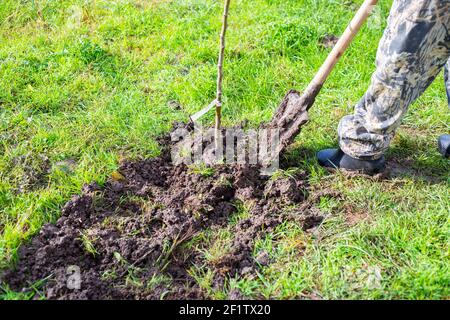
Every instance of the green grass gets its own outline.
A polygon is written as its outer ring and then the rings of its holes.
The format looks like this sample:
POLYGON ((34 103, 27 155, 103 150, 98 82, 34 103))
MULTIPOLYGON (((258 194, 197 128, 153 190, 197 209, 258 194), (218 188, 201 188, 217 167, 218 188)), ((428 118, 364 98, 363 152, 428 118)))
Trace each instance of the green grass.
MULTIPOLYGON (((204 0, 119 0, 115 1, 87 0, 2 0, 0 8, 0 268, 10 267, 14 263, 19 245, 30 239, 44 223, 55 221, 62 205, 86 183, 94 180, 102 184, 116 169, 120 159, 149 157, 159 154, 154 137, 169 130, 172 121, 186 120, 188 115, 199 110, 213 99, 222 1, 204 0)), ((342 200, 322 199, 318 206, 327 215, 322 225, 311 233, 306 233, 293 223, 286 223, 264 239, 259 239, 255 254, 262 250, 268 251, 273 263, 262 269, 258 277, 230 280, 225 290, 215 291, 208 287, 210 272, 204 269, 193 271, 197 280, 213 298, 224 298, 229 290, 236 288, 249 297, 282 298, 314 297, 331 298, 359 298, 444 299, 450 297, 449 236, 450 188, 449 162, 437 154, 435 140, 439 134, 449 132, 450 116, 441 79, 435 82, 422 98, 412 106, 388 154, 407 164, 397 178, 383 181, 325 173, 314 160, 314 151, 336 144, 336 129, 339 119, 350 112, 367 88, 374 65, 376 49, 384 27, 391 1, 382 0, 376 14, 364 28, 331 76, 311 112, 311 121, 299 136, 290 157, 309 173, 311 185, 316 188, 328 187, 343 192, 342 200)), ((329 51, 319 46, 319 39, 326 34, 341 34, 360 1, 330 0, 238 0, 232 2, 225 71, 223 116, 225 125, 235 124, 245 119, 253 126, 269 119, 286 91, 291 88, 304 89, 329 51)), ((227 230, 221 230, 211 242, 210 259, 218 258, 217 246, 226 245, 227 230)), ((27 298, 4 288, 3 298, 27 298)), ((212 115, 208 115, 206 122, 212 123, 212 115)))

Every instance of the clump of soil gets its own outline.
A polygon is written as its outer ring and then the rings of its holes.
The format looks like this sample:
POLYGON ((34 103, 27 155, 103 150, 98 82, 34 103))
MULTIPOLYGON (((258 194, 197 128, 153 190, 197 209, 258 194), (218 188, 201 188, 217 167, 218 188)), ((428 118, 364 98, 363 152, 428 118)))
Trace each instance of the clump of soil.
POLYGON ((28 155, 24 155, 17 157, 13 158, 12 165, 15 167, 20 168, 20 173, 17 174, 18 178, 14 183, 16 186, 15 191, 18 193, 23 193, 37 189, 45 185, 46 179, 51 170, 51 164, 49 159, 44 155, 40 154, 34 158, 28 155))
POLYGON ((266 126, 268 128, 278 130, 279 134, 279 141, 271 157, 277 157, 282 155, 286 149, 291 144, 301 131, 302 126, 306 124, 309 120, 308 111, 314 103, 317 95, 320 91, 322 87, 321 85, 314 85, 309 87, 302 93, 295 90, 290 90, 285 96, 276 110, 272 119, 266 126))
POLYGON ((321 38, 319 42, 321 46, 322 46, 327 49, 331 49, 336 45, 340 38, 332 34, 327 34, 321 38))
MULTIPOLYGON (((307 193, 306 174, 301 172, 271 179, 260 176, 258 166, 232 166, 218 165, 207 171, 195 170, 185 165, 174 166, 171 162, 169 148, 165 148, 159 157, 138 161, 124 161, 103 187, 94 183, 85 186, 80 195, 75 196, 63 207, 61 216, 55 224, 46 224, 30 243, 20 247, 17 267, 3 274, 2 280, 15 290, 29 291, 32 284, 46 278, 41 290, 47 299, 202 299, 207 297, 190 275, 189 270, 193 264, 202 264, 205 257, 185 244, 205 228, 227 225, 231 216, 236 212, 236 202, 250 203, 252 208, 249 217, 241 220, 233 227, 234 237, 230 250, 210 267, 215 270, 214 287, 223 287, 227 276, 243 276, 254 272, 257 268, 270 263, 268 256, 263 253, 255 259, 252 255, 255 240, 262 237, 286 219, 295 219, 307 229, 319 224, 322 219, 311 207, 311 203, 306 200, 307 193), (74 278, 73 266, 77 266, 80 278, 74 278)), ((231 292, 230 297, 241 297, 238 292, 231 292)), ((163 140, 165 146, 171 146, 167 138, 163 140)))

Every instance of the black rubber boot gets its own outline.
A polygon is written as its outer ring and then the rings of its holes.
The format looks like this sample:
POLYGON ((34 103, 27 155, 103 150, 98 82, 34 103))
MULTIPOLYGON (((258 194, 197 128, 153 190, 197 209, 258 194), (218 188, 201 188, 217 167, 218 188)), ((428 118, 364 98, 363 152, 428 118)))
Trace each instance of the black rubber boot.
POLYGON ((439 137, 438 142, 439 151, 444 157, 449 158, 450 158, 450 134, 446 134, 439 137))
POLYGON ((379 159, 375 160, 362 160, 354 158, 346 154, 340 149, 326 149, 317 153, 317 158, 320 165, 324 167, 335 168, 340 168, 345 169, 351 171, 357 171, 372 175, 382 172, 385 168, 385 160, 384 156, 379 159))

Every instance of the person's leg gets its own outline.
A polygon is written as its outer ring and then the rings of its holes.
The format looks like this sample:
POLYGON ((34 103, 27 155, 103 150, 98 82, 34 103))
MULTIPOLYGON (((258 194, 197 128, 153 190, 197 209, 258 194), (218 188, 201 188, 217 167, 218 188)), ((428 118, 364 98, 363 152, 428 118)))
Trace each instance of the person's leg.
MULTIPOLYGON (((439 137, 438 142, 438 148, 440 153, 445 157, 449 158, 450 156, 450 134, 444 134, 439 137)), ((449 59, 445 67, 444 72, 445 87, 446 87, 447 96, 449 108, 450 108, 450 59, 449 59)))
POLYGON ((444 68, 444 80, 446 89, 447 97, 449 107, 450 109, 450 70, 449 72, 450 66, 450 59, 449 59, 446 64, 444 68))
POLYGON ((380 43, 377 58, 377 69, 372 78, 370 87, 355 109, 355 113, 342 119, 339 126, 339 143, 343 152, 353 158, 361 160, 370 160, 379 159, 387 149, 407 109, 429 86, 449 59, 450 53, 450 1, 428 0, 395 0, 388 21, 388 26, 380 43))

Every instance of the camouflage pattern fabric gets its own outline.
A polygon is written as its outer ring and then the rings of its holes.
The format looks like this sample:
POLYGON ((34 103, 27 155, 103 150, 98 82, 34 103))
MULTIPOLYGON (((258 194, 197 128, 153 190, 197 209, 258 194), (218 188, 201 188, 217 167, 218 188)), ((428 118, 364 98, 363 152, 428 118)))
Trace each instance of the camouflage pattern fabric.
POLYGON ((450 71, 449 73, 450 67, 450 60, 449 60, 446 65, 444 71, 444 77, 446 90, 449 107, 450 107, 450 71))
POLYGON ((388 21, 388 26, 379 45, 376 64, 377 68, 373 75, 369 89, 357 105, 354 114, 344 117, 339 124, 339 141, 341 149, 347 154, 353 157, 365 160, 376 159, 380 158, 387 149, 409 106, 429 87, 441 70, 445 68, 445 76, 447 93, 450 100, 450 76, 449 72, 450 62, 450 0, 394 0, 388 21))

